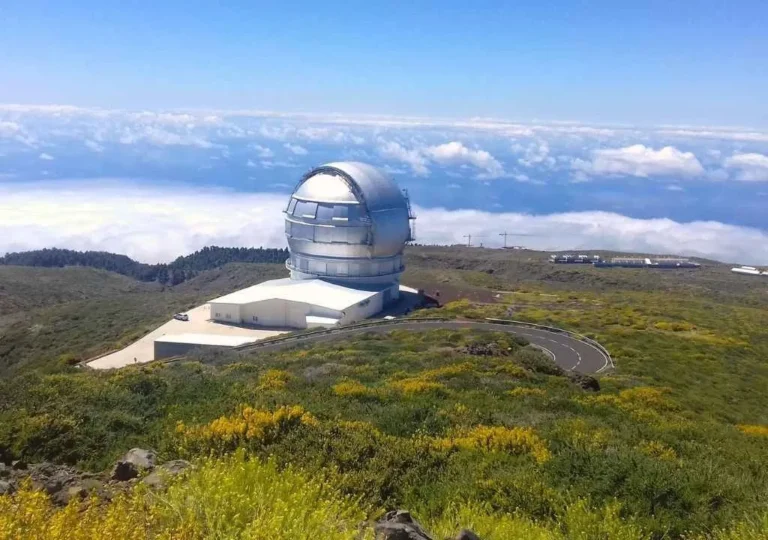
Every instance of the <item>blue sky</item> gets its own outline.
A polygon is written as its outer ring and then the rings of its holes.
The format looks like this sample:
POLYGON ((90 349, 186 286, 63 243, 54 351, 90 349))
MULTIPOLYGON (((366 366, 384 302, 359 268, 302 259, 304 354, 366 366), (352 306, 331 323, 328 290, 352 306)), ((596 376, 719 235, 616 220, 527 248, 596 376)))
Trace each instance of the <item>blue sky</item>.
POLYGON ((208 2, 42 2, 13 0, 0 6, 0 59, 0 103, 58 103, 115 108, 217 107, 309 112, 409 114, 451 117, 486 116, 507 118, 653 124, 742 125, 767 128, 768 58, 768 5, 762 1, 539 2, 406 2, 394 4, 371 2, 293 2, 289 3, 231 2, 224 6, 208 2))
POLYGON ((732 262, 768 264, 768 33, 768 6, 760 2, 618 2, 412 3, 395 6, 307 2, 278 5, 184 3, 38 2, 4 2, 0 16, 0 252, 53 246, 118 251, 148 261, 168 260, 208 244, 284 246, 280 209, 304 171, 331 160, 361 160, 383 168, 408 190, 419 213, 419 242, 457 244, 469 233, 488 246, 500 246, 503 230, 520 233, 519 242, 540 249, 609 249, 704 256, 732 262))

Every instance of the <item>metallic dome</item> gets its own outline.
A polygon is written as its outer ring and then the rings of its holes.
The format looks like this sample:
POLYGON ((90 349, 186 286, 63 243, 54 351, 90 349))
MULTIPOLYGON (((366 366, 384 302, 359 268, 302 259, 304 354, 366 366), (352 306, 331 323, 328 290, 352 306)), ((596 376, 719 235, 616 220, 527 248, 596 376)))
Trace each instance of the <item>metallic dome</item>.
POLYGON ((403 270, 402 253, 405 243, 411 239, 410 221, 412 217, 407 197, 388 176, 368 164, 356 162, 336 162, 317 167, 305 175, 297 185, 285 211, 286 232, 291 256, 287 263, 293 279, 300 279, 320 277, 334 281, 372 283, 382 283, 396 281, 403 270))

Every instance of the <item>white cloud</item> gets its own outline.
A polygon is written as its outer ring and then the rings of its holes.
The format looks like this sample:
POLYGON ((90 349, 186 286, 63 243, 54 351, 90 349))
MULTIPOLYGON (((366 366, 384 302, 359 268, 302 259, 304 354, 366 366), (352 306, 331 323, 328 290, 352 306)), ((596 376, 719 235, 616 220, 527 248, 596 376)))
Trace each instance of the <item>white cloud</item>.
POLYGON ((40 160, 51 161, 55 159, 53 156, 47 153, 42 153, 38 156, 40 160))
POLYGON ((695 177, 704 174, 704 170, 701 164, 694 154, 690 152, 683 152, 672 146, 667 146, 658 150, 639 144, 617 149, 601 149, 593 152, 591 161, 587 161, 578 159, 574 161, 574 168, 589 174, 602 175, 623 175, 641 177, 657 176, 661 175, 695 177))
POLYGON ((470 164, 485 171, 484 176, 491 178, 501 177, 504 173, 504 169, 500 162, 493 157, 489 152, 479 149, 470 149, 460 142, 456 141, 452 141, 447 143, 435 146, 431 146, 425 149, 424 153, 434 161, 442 165, 470 164))
MULTIPOLYGON (((178 186, 134 185, 107 179, 85 183, 49 183, 0 185, 0 253, 56 246, 82 250, 105 250, 122 253, 146 262, 168 261, 207 245, 284 247, 285 243, 282 211, 286 201, 285 195, 246 193, 178 186)), ((463 243, 465 234, 498 238, 498 232, 505 229, 530 234, 522 244, 537 249, 602 249, 701 256, 745 264, 768 264, 768 233, 755 229, 712 222, 679 223, 668 219, 641 220, 605 212, 580 212, 544 215, 416 208, 419 217, 418 242, 444 244, 463 243)))
POLYGON ((666 186, 666 190, 676 192, 681 192, 685 191, 683 187, 680 186, 675 184, 671 184, 666 186))
POLYGON ((308 154, 308 150, 302 146, 288 143, 285 143, 284 146, 286 149, 295 155, 303 156, 308 154))
POLYGON ((756 153, 745 153, 741 154, 736 154, 726 159, 724 162, 725 167, 736 171, 735 179, 740 181, 749 182, 768 182, 768 156, 756 153))
POLYGON ((396 142, 392 141, 382 142, 379 143, 378 151, 380 155, 385 158, 404 163, 410 166, 414 174, 421 176, 429 176, 428 161, 422 153, 416 149, 408 149, 396 142))
POLYGON ((518 153, 523 153, 522 157, 518 159, 518 163, 526 167, 531 168, 539 166, 544 166, 551 169, 555 164, 555 159, 549 156, 550 150, 549 144, 543 140, 534 142, 527 146, 520 145, 519 143, 512 146, 512 150, 518 153))
POLYGON ((266 159, 270 158, 274 156, 274 152, 269 148, 255 143, 250 145, 249 144, 249 148, 255 151, 258 157, 262 159, 266 159))
POLYGON ((427 176, 430 172, 428 167, 430 163, 435 163, 440 165, 463 166, 471 165, 480 170, 479 178, 497 178, 505 174, 502 164, 488 152, 481 149, 470 149, 460 142, 455 141, 433 146, 423 146, 409 149, 397 142, 391 141, 379 141, 379 153, 382 157, 404 163, 410 166, 414 174, 421 176, 427 176))

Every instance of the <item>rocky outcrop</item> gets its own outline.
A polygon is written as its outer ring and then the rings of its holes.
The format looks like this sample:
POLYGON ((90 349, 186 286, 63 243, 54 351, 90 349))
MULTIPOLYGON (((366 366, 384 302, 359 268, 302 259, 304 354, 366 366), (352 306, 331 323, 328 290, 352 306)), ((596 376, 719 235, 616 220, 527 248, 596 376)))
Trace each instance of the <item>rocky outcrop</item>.
POLYGON ((167 480, 182 473, 192 465, 188 461, 182 460, 172 460, 161 465, 143 479, 142 482, 150 487, 154 489, 162 489, 166 486, 167 480))
POLYGON ((411 515, 410 512, 403 510, 395 510, 387 513, 375 526, 376 540, 434 540, 411 515))
POLYGON ((598 380, 594 377, 576 372, 571 372, 567 375, 571 382, 577 385, 583 389, 589 391, 593 391, 595 392, 600 391, 600 385, 598 380))
POLYGON ((137 477, 144 472, 148 472, 154 469, 157 461, 157 456, 154 451, 137 448, 133 448, 127 452, 123 458, 116 463, 112 470, 111 479, 119 481, 127 481, 137 477))
POLYGON ((496 343, 492 342, 490 343, 476 343, 470 344, 460 349, 459 352, 465 354, 475 356, 507 356, 511 354, 511 349, 503 348, 496 343))
MULTIPOLYGON (((435 540, 412 516, 407 510, 395 510, 389 512, 378 522, 374 525, 375 536, 376 540, 435 540)), ((471 531, 464 529, 455 538, 455 540, 481 540, 478 536, 471 531)))
POLYGON ((137 482, 140 475, 148 473, 143 482, 155 489, 161 489, 165 487, 167 479, 181 473, 190 466, 189 462, 182 460, 173 460, 157 466, 157 454, 150 450, 135 448, 125 454, 115 465, 109 473, 92 473, 80 471, 71 467, 45 462, 28 465, 22 462, 15 462, 10 466, 0 462, 0 495, 11 494, 18 490, 23 481, 30 481, 32 488, 46 492, 56 505, 65 505, 74 498, 85 498, 94 492, 102 499, 110 499, 115 495, 128 489, 137 482))

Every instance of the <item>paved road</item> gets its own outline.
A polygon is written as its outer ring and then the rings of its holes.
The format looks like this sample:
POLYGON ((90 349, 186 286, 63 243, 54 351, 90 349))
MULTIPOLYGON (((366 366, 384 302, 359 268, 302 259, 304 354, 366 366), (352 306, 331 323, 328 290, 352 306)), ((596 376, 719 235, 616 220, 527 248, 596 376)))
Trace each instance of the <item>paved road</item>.
POLYGON ((358 334, 369 333, 384 333, 397 330, 423 331, 437 329, 459 329, 463 328, 507 332, 526 338, 531 344, 543 350, 552 357, 557 364, 564 369, 576 371, 587 374, 599 372, 609 367, 609 358, 595 346, 565 334, 552 332, 546 330, 507 324, 498 324, 487 322, 437 320, 433 321, 413 321, 401 320, 396 323, 377 326, 342 328, 327 334, 309 334, 305 336, 297 336, 285 341, 257 343, 240 347, 241 351, 267 352, 290 347, 336 340, 358 334))

